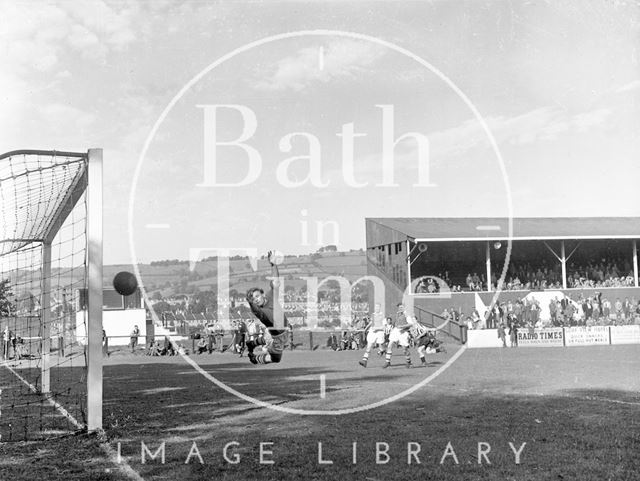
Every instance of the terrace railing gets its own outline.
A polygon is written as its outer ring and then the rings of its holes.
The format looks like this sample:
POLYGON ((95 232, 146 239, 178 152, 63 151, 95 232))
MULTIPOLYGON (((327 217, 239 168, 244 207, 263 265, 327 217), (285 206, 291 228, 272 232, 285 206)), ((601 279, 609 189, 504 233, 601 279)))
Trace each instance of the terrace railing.
POLYGON ((433 328, 437 328, 439 332, 443 333, 462 344, 466 343, 467 337, 467 327, 453 320, 447 320, 442 316, 436 313, 427 310, 418 306, 414 306, 414 310, 419 322, 433 328))

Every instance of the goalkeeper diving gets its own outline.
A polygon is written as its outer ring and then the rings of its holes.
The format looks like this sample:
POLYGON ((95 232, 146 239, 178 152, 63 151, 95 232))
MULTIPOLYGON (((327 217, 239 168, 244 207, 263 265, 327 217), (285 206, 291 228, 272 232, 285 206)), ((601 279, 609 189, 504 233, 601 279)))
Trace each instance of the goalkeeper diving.
POLYGON ((262 288, 252 287, 247 291, 246 298, 253 314, 266 328, 263 336, 253 336, 250 332, 246 345, 250 362, 254 364, 264 364, 280 362, 286 344, 288 333, 287 329, 288 323, 283 307, 278 303, 276 294, 280 287, 279 271, 272 251, 268 251, 267 259, 271 265, 272 280, 270 284, 270 290, 266 293, 262 288), (256 355, 253 351, 259 345, 265 345, 266 352, 256 355))

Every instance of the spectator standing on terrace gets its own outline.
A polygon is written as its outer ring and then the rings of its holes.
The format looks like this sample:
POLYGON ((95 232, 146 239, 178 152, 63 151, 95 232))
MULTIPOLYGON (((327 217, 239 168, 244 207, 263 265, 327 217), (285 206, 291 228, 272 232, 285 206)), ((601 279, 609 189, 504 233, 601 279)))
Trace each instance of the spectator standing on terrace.
POLYGON ((565 307, 563 311, 563 313, 565 325, 574 325, 573 315, 574 313, 574 309, 573 304, 566 299, 563 300, 567 301, 565 303, 565 307))
POLYGON ((522 303, 519 299, 515 304, 514 309, 514 318, 518 321, 522 320, 522 310, 523 308, 522 303))
POLYGON ((337 351, 339 347, 337 338, 334 332, 331 332, 327 340, 327 347, 335 351, 337 351))
POLYGON ((611 312, 611 305, 610 301, 606 298, 604 298, 602 304, 602 309, 603 315, 607 321, 609 320, 611 312))
POLYGON ((106 334, 106 332, 103 328, 102 333, 102 350, 103 356, 109 356, 108 345, 108 338, 106 334))
POLYGON ((534 299, 532 299, 530 308, 531 312, 531 324, 535 326, 538 323, 540 311, 540 308, 537 301, 534 299))
POLYGON ((7 325, 3 331, 1 336, 2 340, 2 356, 4 360, 7 360, 9 357, 10 333, 10 329, 9 331, 8 323, 7 325))
POLYGON ((625 299, 623 303, 623 311, 625 320, 628 319, 631 311, 631 303, 628 298, 629 297, 625 297, 625 299))
POLYGON ((517 339, 518 325, 518 321, 513 319, 509 327, 509 331, 511 347, 517 347, 518 345, 517 339))
POLYGON ((550 318, 552 325, 556 325, 557 311, 557 297, 553 297, 555 298, 550 301, 549 306, 550 318))
POLYGON ((342 334, 340 344, 340 350, 347 350, 351 349, 351 338, 348 332, 349 331, 343 331, 342 334))
POLYGON ((140 331, 137 325, 134 325, 134 327, 130 335, 130 341, 129 346, 130 344, 131 352, 133 353, 138 343, 138 338, 140 334, 140 331))
POLYGON ((287 328, 289 337, 289 344, 290 350, 294 350, 295 349, 294 338, 293 328, 292 324, 289 324, 287 328))
POLYGON ((592 319, 596 321, 600 320, 601 314, 600 306, 598 303, 595 299, 592 302, 592 319))
POLYGON ((509 300, 506 305, 506 312, 505 314, 506 316, 513 315, 514 311, 514 306, 512 300, 509 300))
POLYGON ((602 293, 600 292, 596 292, 594 296, 594 303, 598 305, 599 311, 602 312, 602 302, 603 304, 602 297, 602 293))
POLYGON ((205 332, 207 340, 207 349, 209 354, 210 354, 214 351, 215 341, 215 335, 214 324, 209 323, 206 328, 205 332))
POLYGON ((619 322, 622 320, 623 316, 623 305, 619 298, 616 298, 615 304, 614 305, 616 317, 616 321, 619 322))
POLYGON ((214 338, 215 336, 217 347, 219 352, 224 352, 224 341, 223 343, 224 335, 224 329, 220 321, 216 320, 213 326, 214 338))
POLYGON ((473 330, 474 328, 474 324, 473 320, 471 316, 467 316, 466 319, 467 330, 473 330))
POLYGON ((500 323, 498 327, 498 338, 502 341, 503 345, 503 347, 507 348, 506 339, 506 335, 504 327, 504 324, 500 323))
POLYGON ((479 313, 477 309, 474 309, 472 313, 472 318, 474 326, 474 329, 480 329, 482 328, 481 323, 481 318, 479 313))
POLYGON ((416 286, 416 288, 415 292, 418 293, 426 293, 428 292, 426 283, 425 278, 421 278, 416 286))

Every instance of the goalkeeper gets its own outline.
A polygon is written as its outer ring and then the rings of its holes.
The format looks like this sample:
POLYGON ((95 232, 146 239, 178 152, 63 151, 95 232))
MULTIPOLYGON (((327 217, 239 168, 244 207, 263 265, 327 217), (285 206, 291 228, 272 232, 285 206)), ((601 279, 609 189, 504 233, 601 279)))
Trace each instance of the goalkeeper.
POLYGON ((256 287, 249 289, 246 294, 246 298, 252 312, 255 316, 266 328, 264 339, 267 352, 257 355, 253 353, 253 346, 248 345, 249 349, 248 356, 250 361, 254 364, 261 364, 276 363, 280 362, 287 339, 288 332, 286 329, 288 321, 284 313, 283 307, 277 304, 277 299, 273 292, 279 290, 280 282, 278 268, 274 258, 274 253, 269 251, 267 257, 271 265, 272 275, 273 280, 271 281, 269 291, 265 294, 263 289, 256 287))

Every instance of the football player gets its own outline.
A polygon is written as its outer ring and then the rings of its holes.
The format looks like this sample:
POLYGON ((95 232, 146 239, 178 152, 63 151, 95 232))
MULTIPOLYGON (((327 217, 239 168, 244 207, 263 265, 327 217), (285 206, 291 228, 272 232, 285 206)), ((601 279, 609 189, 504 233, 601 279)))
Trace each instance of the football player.
POLYGON ((365 327, 364 330, 366 334, 366 341, 367 343, 363 357, 358 363, 366 369, 369 355, 373 347, 377 345, 379 350, 379 354, 381 355, 385 352, 382 350, 385 343, 385 331, 387 327, 387 323, 381 315, 374 315, 365 327))
POLYGON ((400 302, 397 306, 396 324, 392 329, 390 334, 385 357, 385 364, 382 368, 388 368, 391 364, 391 359, 394 346, 401 346, 404 350, 406 368, 411 368, 412 364, 410 350, 410 336, 409 329, 418 321, 411 316, 407 316, 404 305, 400 302))
POLYGON ((252 348, 248 350, 248 355, 250 362, 254 364, 261 364, 276 363, 280 362, 287 341, 288 331, 287 332, 288 321, 284 313, 283 307, 275 304, 278 302, 274 295, 274 291, 278 289, 280 284, 279 273, 277 265, 275 261, 273 252, 269 251, 267 257, 271 265, 272 275, 273 279, 270 284, 270 290, 265 294, 263 289, 256 287, 249 289, 246 294, 246 298, 252 312, 255 316, 266 328, 264 339, 265 341, 266 353, 255 355, 252 348), (275 316, 282 316, 279 320, 275 316))

